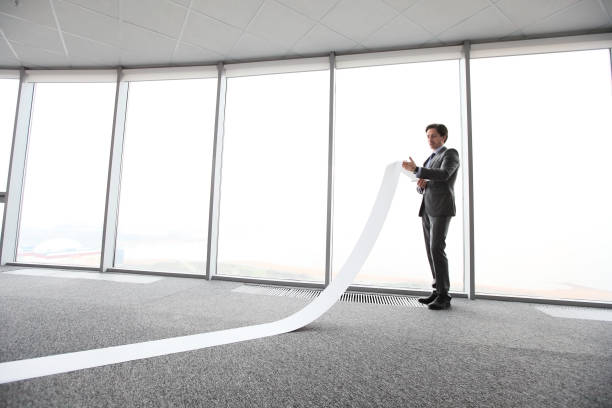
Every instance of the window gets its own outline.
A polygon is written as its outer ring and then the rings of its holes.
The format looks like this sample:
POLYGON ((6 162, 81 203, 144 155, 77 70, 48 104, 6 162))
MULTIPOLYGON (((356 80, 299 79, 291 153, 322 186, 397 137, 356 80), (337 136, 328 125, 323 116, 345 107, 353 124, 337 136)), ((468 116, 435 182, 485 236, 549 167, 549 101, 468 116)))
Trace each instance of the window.
POLYGON ((298 73, 229 78, 227 85, 218 249, 218 274, 248 277, 310 281, 324 281, 325 256, 329 97, 329 71, 315 71, 298 73))
MULTIPOLYGON (((429 123, 443 123, 449 128, 449 138, 446 146, 460 149, 461 141, 460 73, 458 60, 442 61, 337 70, 336 96, 337 118, 336 122, 334 195, 333 272, 338 272, 355 244, 369 215, 387 164, 413 157, 419 166, 431 153, 424 130, 429 123)), ((393 203, 376 245, 356 279, 357 284, 387 287, 430 289, 432 278, 425 250, 421 221, 418 215, 422 197, 416 191, 416 184, 401 176, 393 203)), ((462 194, 461 174, 455 185, 457 215, 451 222, 447 238, 447 252, 452 291, 463 291, 462 194)))
POLYGON ((130 82, 125 131, 115 264, 116 268, 177 273, 204 274, 206 261, 211 174, 217 79, 200 79, 130 82))
POLYGON ((480 293, 581 300, 612 300, 612 276, 609 271, 612 260, 610 232, 612 228, 612 185, 609 180, 608 153, 612 147, 610 132, 612 128, 612 91, 610 81, 610 52, 602 50, 477 59, 472 62, 473 137, 474 176, 476 292, 480 293))
POLYGON ((35 85, 35 94, 30 128, 27 163, 21 213, 17 255, 17 262, 24 262, 99 267, 107 180, 109 152, 112 130, 115 83, 40 83, 35 85))

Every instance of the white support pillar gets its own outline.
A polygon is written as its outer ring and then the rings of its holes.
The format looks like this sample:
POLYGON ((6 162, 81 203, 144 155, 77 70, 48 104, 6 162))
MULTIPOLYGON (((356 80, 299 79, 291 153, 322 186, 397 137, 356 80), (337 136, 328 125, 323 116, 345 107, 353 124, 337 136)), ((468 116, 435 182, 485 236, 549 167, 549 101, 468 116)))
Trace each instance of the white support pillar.
POLYGON ((333 51, 329 57, 330 80, 329 95, 329 125, 328 148, 328 162, 327 207, 326 252, 325 281, 325 287, 329 285, 332 279, 333 259, 333 209, 334 179, 334 156, 335 152, 334 148, 335 134, 335 73, 336 57, 333 51))
POLYGON ((471 45, 470 41, 465 41, 463 48, 463 58, 461 62, 461 85, 462 129, 463 136, 462 141, 462 152, 463 202, 463 212, 464 234, 463 238, 464 252, 464 290, 467 294, 469 299, 475 299, 475 280, 474 257, 474 216, 473 193, 473 170, 472 147, 472 124, 471 91, 470 53, 471 45))
POLYGON ((9 262, 15 262, 19 231, 19 220, 20 216, 26 164, 29 132, 35 84, 24 82, 24 73, 22 69, 20 77, 19 93, 16 112, 8 180, 2 232, 0 239, 0 264, 4 265, 9 262))
POLYGON ((207 255, 206 278, 209 280, 217 274, 217 260, 218 238, 220 195, 224 128, 224 121, 227 80, 223 64, 219 62, 218 69, 218 81, 216 111, 211 178, 211 186, 209 212, 209 221, 208 240, 207 255))
POLYGON ((104 223, 100 271, 105 272, 110 268, 114 267, 119 201, 121 173, 123 152, 123 146, 129 84, 128 82, 121 82, 121 70, 118 70, 113 127, 108 173, 104 223))

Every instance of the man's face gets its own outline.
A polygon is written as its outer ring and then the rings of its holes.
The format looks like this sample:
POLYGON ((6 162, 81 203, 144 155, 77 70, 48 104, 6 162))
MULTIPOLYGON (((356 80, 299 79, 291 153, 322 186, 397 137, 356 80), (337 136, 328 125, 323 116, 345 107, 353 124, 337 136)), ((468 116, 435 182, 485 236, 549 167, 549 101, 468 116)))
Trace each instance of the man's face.
POLYGON ((427 134, 428 142, 432 150, 435 150, 440 147, 444 144, 444 139, 438 132, 435 128, 431 128, 427 130, 427 134))

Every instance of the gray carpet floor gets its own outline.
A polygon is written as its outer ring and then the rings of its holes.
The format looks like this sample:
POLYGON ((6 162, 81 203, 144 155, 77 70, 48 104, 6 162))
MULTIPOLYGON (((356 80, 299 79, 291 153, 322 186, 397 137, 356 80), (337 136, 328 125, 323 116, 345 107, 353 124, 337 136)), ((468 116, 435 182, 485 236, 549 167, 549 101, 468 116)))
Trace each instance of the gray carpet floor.
MULTIPOLYGON (((423 308, 339 302, 317 321, 295 332, 284 335, 66 373, 0 385, 0 407, 612 407, 612 322, 551 317, 530 304, 480 300, 454 299, 451 311, 434 312, 423 308)), ((272 321, 301 309, 309 300, 231 292, 242 283, 166 277, 157 282, 146 284, 11 275, 0 273, 0 362, 9 361, 199 333, 272 321)), ((0 267, 0 272, 19 268, 0 267)))

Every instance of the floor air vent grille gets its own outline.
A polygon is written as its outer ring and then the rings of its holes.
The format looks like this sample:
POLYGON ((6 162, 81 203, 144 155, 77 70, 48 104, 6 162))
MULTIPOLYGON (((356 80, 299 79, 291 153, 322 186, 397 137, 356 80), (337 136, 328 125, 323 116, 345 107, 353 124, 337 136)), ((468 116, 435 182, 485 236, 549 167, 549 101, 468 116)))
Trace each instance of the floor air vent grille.
MULTIPOLYGON (((347 302, 352 302, 374 304, 413 307, 418 307, 422 308, 426 306, 419 303, 416 298, 402 295, 391 295, 357 292, 346 292, 341 296, 340 301, 347 302)), ((321 291, 317 289, 284 287, 264 285, 248 284, 233 289, 233 292, 275 296, 302 298, 312 300, 318 296, 321 291)))

